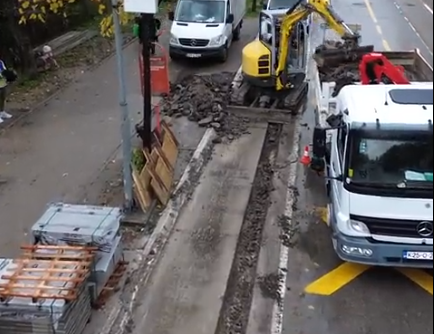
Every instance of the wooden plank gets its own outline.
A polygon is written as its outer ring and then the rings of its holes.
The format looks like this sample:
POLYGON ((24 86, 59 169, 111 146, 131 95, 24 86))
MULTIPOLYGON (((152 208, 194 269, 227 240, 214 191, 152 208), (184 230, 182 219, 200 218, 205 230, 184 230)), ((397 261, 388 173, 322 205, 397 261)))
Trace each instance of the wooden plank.
MULTIPOLYGON (((149 192, 149 188, 147 184, 143 184, 142 178, 141 178, 139 173, 135 170, 133 169, 132 175, 133 177, 134 185, 136 196, 141 207, 144 212, 150 207, 152 201, 151 196, 149 192)), ((145 167, 146 169, 146 164, 145 167)))
POLYGON ((155 145, 154 150, 157 154, 157 163, 159 162, 158 160, 162 159, 164 164, 169 171, 172 172, 174 171, 175 166, 171 164, 171 163, 162 151, 162 147, 159 141, 156 141, 155 145))
POLYGON ((162 150, 167 159, 174 170, 176 163, 177 159, 179 150, 179 144, 175 136, 171 130, 167 125, 168 124, 164 123, 162 125, 162 130, 163 128, 164 135, 162 143, 162 150))
POLYGON ((164 154, 163 153, 159 147, 156 147, 155 149, 158 155, 159 159, 158 158, 156 169, 155 167, 156 172, 165 188, 168 192, 171 190, 172 183, 174 174, 174 170, 170 168, 171 167, 167 165, 167 162, 163 158, 164 154))
MULTIPOLYGON (((81 274, 85 274, 89 272, 89 268, 84 269, 70 269, 54 268, 49 270, 53 273, 71 274, 76 273, 80 275, 81 274)), ((23 268, 22 267, 21 272, 44 272, 48 269, 44 268, 23 268)), ((11 269, 7 269, 7 271, 16 271, 14 267, 14 269, 10 268, 11 269)))
POLYGON ((72 250, 81 251, 97 251, 98 249, 97 247, 79 246, 56 245, 41 245, 37 244, 39 245, 22 245, 20 248, 24 250, 41 250, 39 249, 48 250, 59 250, 68 251, 72 250))
MULTIPOLYGON (((162 205, 165 205, 170 197, 169 192, 169 190, 165 188, 165 186, 159 175, 154 168, 149 168, 146 166, 144 167, 149 169, 148 170, 152 178, 151 181, 151 186, 157 198, 162 205)), ((158 154, 154 149, 151 155, 149 152, 144 152, 147 161, 151 161, 152 165, 156 166, 157 165, 156 156, 158 159, 158 154)))

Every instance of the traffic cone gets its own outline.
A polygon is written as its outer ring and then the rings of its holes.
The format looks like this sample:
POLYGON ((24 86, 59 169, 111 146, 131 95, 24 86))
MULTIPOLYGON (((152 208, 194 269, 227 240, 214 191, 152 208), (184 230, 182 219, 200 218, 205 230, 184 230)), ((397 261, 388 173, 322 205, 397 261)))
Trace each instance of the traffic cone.
POLYGON ((311 159, 309 153, 309 146, 305 146, 304 150, 303 155, 300 160, 300 164, 301 163, 306 166, 309 166, 311 163, 311 159))

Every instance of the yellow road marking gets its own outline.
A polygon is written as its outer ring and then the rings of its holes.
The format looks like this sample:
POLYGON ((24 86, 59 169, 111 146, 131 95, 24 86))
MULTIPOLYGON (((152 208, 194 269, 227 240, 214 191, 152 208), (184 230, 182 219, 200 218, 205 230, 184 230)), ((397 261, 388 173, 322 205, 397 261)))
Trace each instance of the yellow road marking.
POLYGON ((389 44, 386 39, 385 39, 381 28, 378 23, 378 21, 376 17, 373 9, 371 5, 370 4, 369 0, 364 0, 366 7, 371 18, 376 26, 376 29, 379 34, 382 38, 382 44, 385 51, 391 51, 391 48, 389 44))
MULTIPOLYGON (((345 263, 321 277, 308 285, 305 289, 306 293, 322 295, 330 295, 349 283, 371 267, 358 264, 349 263, 345 263)), ((424 271, 419 269, 407 268, 394 268, 399 272, 426 291, 433 296, 433 277, 424 271)), ((314 210, 324 224, 328 224, 328 211, 327 207, 318 207, 314 210)))
POLYGON ((382 41, 383 46, 385 50, 386 51, 390 51, 392 50, 389 44, 388 43, 384 38, 382 41))
POLYGON ((346 285, 369 269, 371 267, 363 265, 351 263, 344 263, 335 269, 326 274, 317 280, 308 285, 305 289, 305 293, 327 296, 331 295, 346 285))
POLYGON ((398 271, 425 290, 430 294, 433 295, 433 276, 430 275, 424 271, 423 270, 407 268, 397 268, 396 270, 398 271))
POLYGON ((383 34, 382 31, 381 27, 377 24, 376 27, 377 32, 381 35, 383 34))
POLYGON ((327 207, 319 207, 315 209, 316 213, 319 217, 323 223, 328 224, 328 211, 327 207))
POLYGON ((366 6, 369 14, 376 25, 378 23, 377 19, 371 5, 370 4, 369 0, 364 0, 366 6))

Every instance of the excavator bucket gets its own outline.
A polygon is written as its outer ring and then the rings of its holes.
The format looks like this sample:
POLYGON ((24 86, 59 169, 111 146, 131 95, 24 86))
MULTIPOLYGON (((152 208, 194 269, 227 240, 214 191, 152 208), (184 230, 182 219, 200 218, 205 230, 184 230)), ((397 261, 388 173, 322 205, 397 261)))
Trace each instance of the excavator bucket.
MULTIPOLYGON (((325 22, 320 26, 323 31, 323 43, 318 47, 315 50, 314 58, 319 67, 333 67, 350 62, 356 62, 361 60, 364 55, 374 51, 374 46, 372 45, 350 47, 346 44, 333 38, 328 38, 328 32, 330 28, 325 22)), ((362 28, 361 24, 347 24, 348 28, 356 34, 360 36, 362 28)))
POLYGON ((345 47, 341 42, 337 42, 336 41, 334 45, 330 42, 322 45, 316 48, 314 56, 313 56, 319 67, 333 67, 350 62, 356 62, 361 60, 363 56, 374 51, 374 45, 359 46, 352 48, 345 47))

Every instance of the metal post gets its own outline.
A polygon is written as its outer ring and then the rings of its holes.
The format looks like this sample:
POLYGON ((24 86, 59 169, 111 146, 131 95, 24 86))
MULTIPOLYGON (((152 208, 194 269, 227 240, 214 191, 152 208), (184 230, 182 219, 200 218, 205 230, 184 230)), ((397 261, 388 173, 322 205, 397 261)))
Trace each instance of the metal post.
POLYGON ((144 13, 141 17, 141 33, 142 39, 143 77, 143 130, 142 139, 144 148, 151 149, 152 135, 152 105, 151 100, 152 96, 151 87, 151 77, 150 50, 153 42, 151 28, 154 23, 154 14, 144 13))
POLYGON ((125 210, 130 211, 133 206, 133 193, 132 180, 131 159, 132 155, 131 140, 131 127, 126 94, 126 90, 123 55, 123 39, 120 24, 119 15, 117 10, 118 4, 118 0, 112 0, 113 10, 113 17, 116 53, 118 77, 119 83, 119 103, 121 110, 122 117, 121 130, 122 151, 123 161, 123 174, 124 196, 124 206, 125 210))

